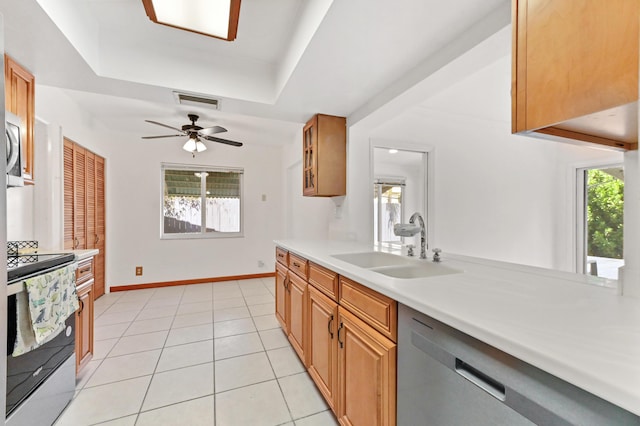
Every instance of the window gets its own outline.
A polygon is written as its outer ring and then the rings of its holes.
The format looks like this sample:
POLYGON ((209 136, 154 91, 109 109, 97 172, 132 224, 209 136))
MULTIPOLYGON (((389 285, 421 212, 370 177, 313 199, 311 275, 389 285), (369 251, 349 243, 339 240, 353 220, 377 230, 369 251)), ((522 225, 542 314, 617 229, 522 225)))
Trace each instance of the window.
POLYGON ((402 238, 394 234, 393 230, 395 224, 401 223, 404 216, 403 202, 404 182, 386 182, 378 181, 374 183, 374 241, 378 243, 392 243, 401 244, 402 238))
POLYGON ((578 212, 578 222, 579 226, 578 239, 578 271, 589 274, 612 279, 618 279, 618 268, 624 265, 623 252, 623 241, 624 171, 621 165, 607 167, 583 169, 578 170, 579 205, 578 212))
POLYGON ((242 236, 242 193, 243 169, 163 164, 162 169, 163 199, 162 210, 162 238, 209 238, 242 236))

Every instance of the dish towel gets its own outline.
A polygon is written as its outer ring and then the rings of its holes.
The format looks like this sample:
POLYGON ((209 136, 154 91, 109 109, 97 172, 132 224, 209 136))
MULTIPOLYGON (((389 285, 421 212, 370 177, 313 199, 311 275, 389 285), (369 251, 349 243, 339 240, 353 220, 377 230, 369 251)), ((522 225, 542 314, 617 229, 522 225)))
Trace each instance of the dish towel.
POLYGON ((74 264, 57 270, 25 280, 26 291, 16 294, 17 321, 17 336, 12 356, 18 356, 30 351, 53 339, 64 329, 66 319, 78 309, 79 303, 76 291, 75 280, 76 265, 74 264))

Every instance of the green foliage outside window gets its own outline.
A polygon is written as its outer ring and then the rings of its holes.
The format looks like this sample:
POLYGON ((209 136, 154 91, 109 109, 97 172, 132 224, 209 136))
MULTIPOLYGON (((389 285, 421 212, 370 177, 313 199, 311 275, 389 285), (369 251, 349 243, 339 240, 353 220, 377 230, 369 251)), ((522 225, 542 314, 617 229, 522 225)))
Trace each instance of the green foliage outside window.
POLYGON ((588 255, 601 257, 623 259, 623 229, 624 181, 600 170, 595 169, 588 171, 587 191, 588 199, 587 211, 588 249, 588 255))

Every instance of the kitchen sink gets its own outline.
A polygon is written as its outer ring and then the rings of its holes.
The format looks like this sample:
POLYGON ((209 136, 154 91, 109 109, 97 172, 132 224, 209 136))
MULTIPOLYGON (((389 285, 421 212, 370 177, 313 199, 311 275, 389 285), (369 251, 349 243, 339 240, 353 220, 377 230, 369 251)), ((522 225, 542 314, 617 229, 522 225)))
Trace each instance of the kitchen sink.
POLYGON ((414 263, 407 265, 372 268, 372 271, 394 278, 407 279, 423 278, 461 273, 462 271, 457 269, 451 268, 440 264, 426 261, 419 264, 414 263))
POLYGON ((362 268, 373 268, 378 267, 411 264, 412 261, 397 255, 381 252, 362 252, 360 253, 352 253, 331 255, 331 257, 362 268))
POLYGON ((435 263, 429 260, 420 260, 383 252, 370 252, 350 253, 330 255, 337 259, 358 267, 368 269, 374 272, 394 278, 403 279, 409 279, 424 278, 445 275, 460 273, 463 271, 442 265, 441 263, 435 263))

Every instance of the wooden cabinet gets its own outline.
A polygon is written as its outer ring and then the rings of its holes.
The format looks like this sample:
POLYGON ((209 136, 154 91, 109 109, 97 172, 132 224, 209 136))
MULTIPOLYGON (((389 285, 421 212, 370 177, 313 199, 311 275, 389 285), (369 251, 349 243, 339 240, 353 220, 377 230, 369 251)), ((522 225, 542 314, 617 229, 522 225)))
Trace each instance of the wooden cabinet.
POLYGON ((33 75, 7 55, 5 55, 5 109, 20 117, 22 126, 22 132, 21 136, 22 146, 21 150, 22 154, 23 174, 25 184, 34 184, 34 136, 35 114, 35 79, 33 75))
POLYGON ((105 206, 105 160, 98 155, 65 138, 64 145, 64 249, 99 249, 99 254, 94 257, 94 277, 95 281, 93 295, 96 298, 104 294, 105 290, 105 241, 106 237, 105 206))
POLYGON ((337 414, 337 399, 338 381, 337 377, 338 365, 337 359, 338 345, 337 337, 338 321, 338 304, 329 298, 313 286, 311 284, 308 288, 308 341, 307 349, 308 371, 333 412, 337 414))
POLYGON ((278 263, 276 265, 276 275, 275 298, 276 305, 275 310, 276 318, 285 332, 288 332, 287 321, 288 316, 287 311, 287 301, 288 271, 285 267, 278 263))
POLYGON ((89 258, 79 262, 76 272, 76 287, 80 305, 76 313, 76 326, 75 341, 76 349, 76 371, 80 371, 91 359, 93 355, 93 349, 94 339, 93 335, 94 325, 94 302, 93 287, 94 283, 93 266, 93 259, 89 258))
POLYGON ((396 345, 344 308, 339 306, 338 311, 339 326, 338 331, 339 348, 338 353, 338 393, 339 399, 337 416, 341 425, 396 425, 396 345))
POLYGON ((372 327, 389 339, 397 342, 397 302, 392 299, 344 277, 340 277, 340 304, 345 307, 365 321, 372 327))
POLYGON ((303 130, 303 196, 341 196, 346 194, 346 119, 341 117, 317 114, 308 121, 303 130))
POLYGON ((638 135, 638 78, 640 2, 636 0, 586 1, 558 0, 513 0, 512 132, 536 136, 608 146, 617 149, 637 149, 638 135))
POLYGON ((281 261, 287 252, 279 248, 276 253, 276 316, 288 336, 292 346, 307 368, 310 376, 342 425, 396 425, 396 350, 397 328, 397 302, 379 293, 292 253, 288 253, 288 270, 281 261))
POLYGON ((306 344, 307 302, 307 281, 294 274, 290 274, 287 289, 287 295, 289 307, 287 322, 288 338, 293 348, 305 365, 307 365, 306 354, 306 344))
POLYGON ((324 293, 330 298, 336 301, 338 300, 338 287, 339 281, 338 274, 323 267, 310 262, 309 267, 309 283, 311 284, 324 293))

